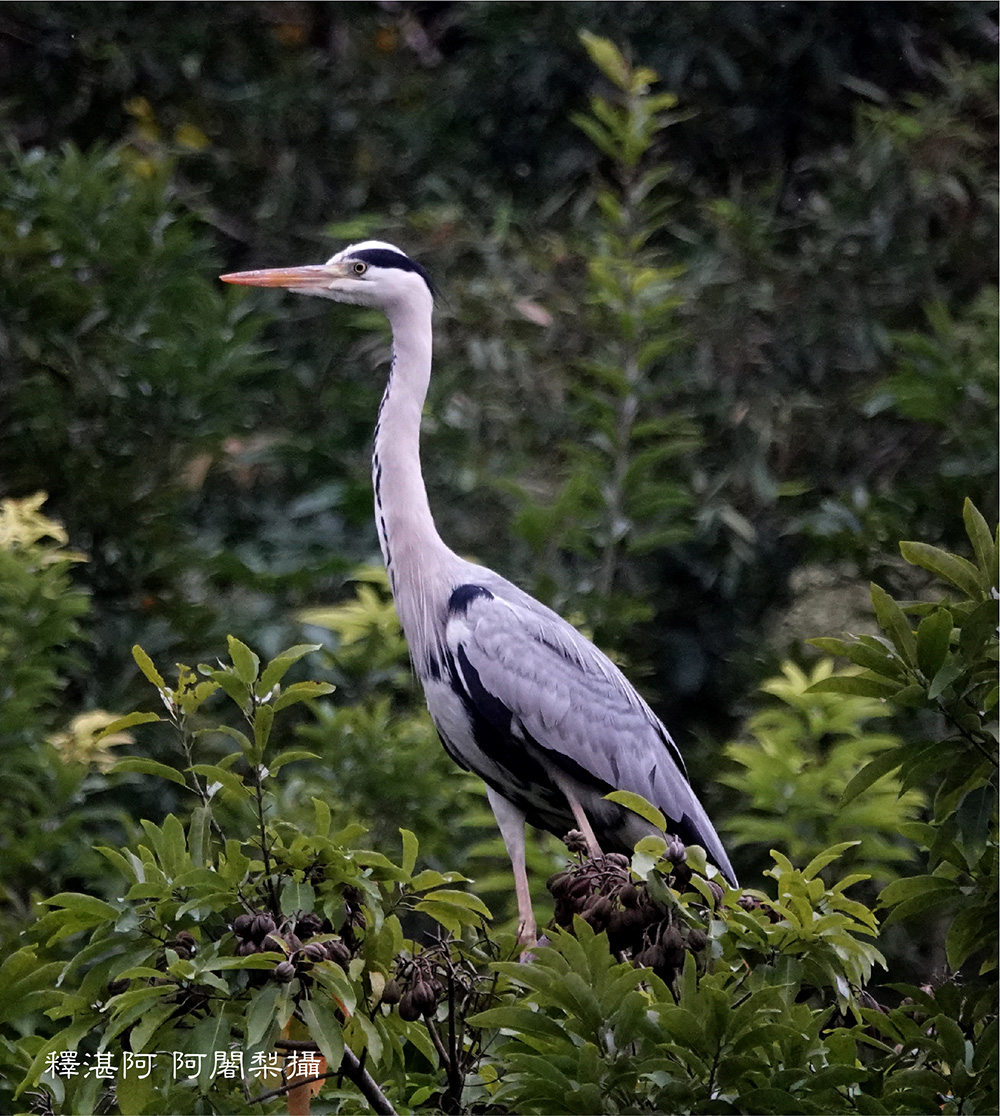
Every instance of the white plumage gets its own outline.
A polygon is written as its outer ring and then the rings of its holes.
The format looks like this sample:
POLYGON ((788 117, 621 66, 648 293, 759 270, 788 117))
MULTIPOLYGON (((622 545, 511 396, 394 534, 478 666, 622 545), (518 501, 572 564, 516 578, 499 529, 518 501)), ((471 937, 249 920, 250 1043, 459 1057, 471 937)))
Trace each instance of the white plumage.
POLYGON ((513 864, 523 940, 534 940, 535 928, 524 864, 524 820, 561 835, 575 826, 584 831, 593 852, 626 851, 653 828, 635 814, 604 799, 609 790, 622 789, 642 795, 666 814, 672 831, 686 843, 699 843, 731 883, 736 879, 720 839, 688 783, 681 754, 658 718, 609 658, 552 611, 496 573, 462 559, 440 540, 430 512, 419 459, 420 418, 431 371, 433 291, 425 271, 392 244, 371 240, 348 247, 322 265, 224 275, 226 282, 278 287, 384 310, 393 329, 393 359, 375 430, 373 465, 376 524, 399 616, 432 717, 447 751, 459 764, 481 775, 513 864))

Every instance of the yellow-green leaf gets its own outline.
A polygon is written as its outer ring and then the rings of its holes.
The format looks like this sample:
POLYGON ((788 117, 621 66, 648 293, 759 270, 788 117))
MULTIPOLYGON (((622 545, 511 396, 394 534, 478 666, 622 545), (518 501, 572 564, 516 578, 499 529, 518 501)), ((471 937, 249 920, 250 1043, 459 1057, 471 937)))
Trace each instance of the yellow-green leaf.
POLYGON ((660 810, 640 795, 629 791, 618 790, 605 795, 606 799, 623 806, 645 819, 661 832, 665 832, 667 828, 666 818, 660 810))
POLYGON ((260 661, 258 656, 239 640, 230 635, 227 639, 230 657, 237 675, 241 682, 249 686, 255 682, 258 676, 260 661))
POLYGON ((148 655, 138 644, 133 646, 132 653, 134 660, 143 674, 153 685, 162 690, 167 688, 165 682, 148 655))

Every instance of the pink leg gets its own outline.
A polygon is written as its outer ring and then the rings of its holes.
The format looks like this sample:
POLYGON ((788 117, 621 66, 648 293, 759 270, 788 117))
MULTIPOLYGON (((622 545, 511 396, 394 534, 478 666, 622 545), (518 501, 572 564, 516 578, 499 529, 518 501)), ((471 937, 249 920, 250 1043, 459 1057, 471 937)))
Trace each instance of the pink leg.
POLYGON ((591 825, 568 780, 557 772, 552 772, 552 779, 564 795, 572 811, 578 827, 585 837, 591 857, 596 858, 601 856, 602 852, 591 825))
POLYGON ((518 941, 524 946, 533 945, 537 939, 537 930, 529 891, 525 860, 524 814, 487 786, 487 797, 498 823, 499 828, 512 864, 519 919, 518 941))

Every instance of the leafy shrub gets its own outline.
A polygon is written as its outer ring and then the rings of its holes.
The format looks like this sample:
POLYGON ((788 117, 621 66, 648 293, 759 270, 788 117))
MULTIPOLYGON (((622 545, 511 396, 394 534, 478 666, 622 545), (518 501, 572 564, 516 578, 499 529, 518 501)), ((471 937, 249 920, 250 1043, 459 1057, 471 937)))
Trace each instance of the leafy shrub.
POLYGON ((751 716, 744 727, 749 740, 729 743, 724 754, 743 768, 720 779, 741 792, 742 806, 723 823, 735 846, 752 845, 763 852, 777 846, 795 863, 806 862, 834 843, 855 842, 838 863, 887 883, 913 855, 913 845, 901 837, 902 828, 920 815, 923 797, 915 788, 902 793, 896 780, 881 778, 864 794, 843 805, 843 793, 855 775, 882 752, 903 745, 897 734, 868 730, 868 723, 890 716, 890 710, 878 698, 817 692, 815 684, 833 674, 833 660, 823 658, 807 674, 793 663, 783 664, 781 676, 767 680, 760 689, 781 701, 751 716))
POLYGON ((90 559, 85 574, 96 604, 98 652, 110 627, 154 613, 196 630, 211 594, 192 591, 199 582, 184 516, 209 462, 222 457, 225 438, 243 433, 265 365, 254 346, 259 323, 212 284, 212 253, 207 239, 171 196, 166 165, 156 165, 139 174, 120 150, 83 153, 70 147, 58 152, 8 152, 0 162, 0 351, 4 367, 0 396, 4 425, 0 464, 5 490, 17 495, 45 487, 53 508, 90 559))
POLYGON ((30 911, 32 894, 71 876, 86 877, 95 867, 81 833, 84 817, 79 808, 88 791, 96 789, 78 755, 61 753, 49 739, 67 716, 64 691, 82 639, 81 620, 90 612, 88 595, 72 584, 69 570, 85 556, 69 548, 65 529, 41 511, 46 496, 40 493, 22 500, 4 500, 0 506, 0 749, 4 758, 4 777, 0 782, 0 813, 4 820, 0 838, 0 941, 13 932, 30 911))
POLYGON ((947 587, 946 595, 899 603, 877 584, 871 587, 872 603, 883 634, 846 640, 826 638, 811 641, 826 652, 845 656, 855 667, 815 683, 814 691, 880 698, 900 708, 933 715, 941 730, 902 742, 871 760, 851 781, 843 796, 848 803, 882 776, 895 772, 902 788, 925 787, 932 795, 932 815, 928 821, 907 823, 900 830, 925 851, 928 872, 891 882, 880 895, 880 903, 891 910, 887 922, 916 917, 947 907, 951 918, 945 945, 948 964, 969 982, 968 962, 979 959, 979 976, 996 971, 998 873, 997 860, 997 621, 998 599, 997 537, 968 499, 964 507, 964 521, 974 561, 922 542, 901 542, 900 551, 909 563, 930 573, 947 587), (915 631, 909 617, 919 619, 915 631))
POLYGON ((414 1056, 436 1061, 433 1044, 417 1020, 434 1014, 445 990, 452 998, 458 985, 479 1005, 478 986, 454 969, 455 985, 437 983, 437 965, 403 937, 402 920, 408 911, 430 918, 455 935, 490 915, 482 900, 453 886, 461 876, 416 868, 417 840, 403 829, 401 861, 355 846, 363 826, 333 830, 329 805, 313 797, 310 821, 297 825, 270 813, 275 779, 286 765, 311 756, 299 749, 278 751, 281 713, 290 706, 329 692, 329 683, 283 682, 289 669, 315 646, 294 646, 263 667, 255 654, 231 637, 229 664, 192 670, 181 665, 176 686, 169 686, 144 652, 135 648, 136 661, 166 706, 167 714, 133 713, 107 727, 109 733, 160 720, 172 727, 180 756, 175 767, 140 756, 119 761, 116 770, 159 776, 182 788, 194 805, 186 825, 172 813, 159 825, 143 820, 143 836, 123 849, 99 848, 117 876, 116 899, 66 891, 47 899, 30 935, 35 942, 7 958, 1 970, 7 991, 1 1018, 11 1021, 42 1010, 62 1024, 50 1035, 30 1032, 3 1054, 7 1069, 34 1086, 45 1072, 55 1103, 77 1110, 116 1103, 123 1112, 188 1112, 208 1093, 230 1111, 255 1100, 243 1077, 276 1086, 271 1101, 289 1091, 273 1046, 297 1052, 296 1035, 305 1027, 313 1071, 340 1070, 371 1099, 382 1097, 362 1061, 391 1077, 402 1077, 412 1043, 414 1056), (245 717, 247 731, 205 722, 203 707, 219 690, 228 695, 245 717), (175 1052, 174 1073, 142 1073, 135 1058, 165 1050, 175 1052), (215 762, 200 761, 207 737, 216 735, 239 746, 215 762), (67 961, 56 960, 58 944, 84 933, 88 938, 67 961))

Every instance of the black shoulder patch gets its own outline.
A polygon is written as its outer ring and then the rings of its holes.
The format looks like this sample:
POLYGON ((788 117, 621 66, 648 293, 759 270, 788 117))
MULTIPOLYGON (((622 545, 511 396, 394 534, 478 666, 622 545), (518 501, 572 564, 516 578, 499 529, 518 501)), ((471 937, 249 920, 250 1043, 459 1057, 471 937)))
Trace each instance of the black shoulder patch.
POLYGON ((427 271, 418 263, 401 253, 392 251, 388 249, 376 249, 372 248, 359 251, 351 254, 350 258, 361 260, 377 267, 388 268, 396 268, 401 270, 414 272, 422 277, 433 295, 437 293, 434 285, 427 271))
POLYGON ((481 597, 489 600, 493 600, 493 594, 483 586, 472 584, 463 584, 454 589, 448 601, 448 610, 450 614, 465 613, 469 605, 475 600, 481 597))

